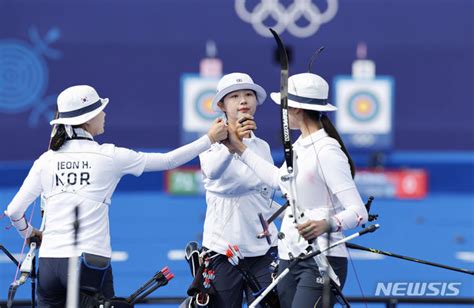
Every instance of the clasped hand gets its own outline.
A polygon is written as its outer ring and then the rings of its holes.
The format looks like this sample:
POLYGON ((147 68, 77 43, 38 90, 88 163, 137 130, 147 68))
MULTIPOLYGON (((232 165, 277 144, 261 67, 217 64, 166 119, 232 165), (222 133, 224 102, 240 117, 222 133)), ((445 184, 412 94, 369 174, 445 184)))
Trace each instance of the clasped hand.
POLYGON ((43 232, 36 229, 33 229, 30 235, 27 239, 27 244, 30 245, 31 243, 32 238, 36 237, 37 239, 37 247, 41 246, 43 232))
POLYGON ((243 116, 234 123, 229 122, 227 127, 228 133, 228 138, 222 141, 223 144, 226 145, 231 153, 236 153, 241 154, 245 151, 246 147, 242 141, 244 137, 249 137, 251 132, 257 129, 256 124, 252 115, 247 114, 243 114, 243 116))
POLYGON ((310 241, 315 239, 319 236, 325 233, 330 231, 330 227, 329 223, 325 220, 320 220, 318 221, 314 220, 310 220, 304 223, 300 224, 299 223, 296 227, 299 233, 305 240, 310 241))

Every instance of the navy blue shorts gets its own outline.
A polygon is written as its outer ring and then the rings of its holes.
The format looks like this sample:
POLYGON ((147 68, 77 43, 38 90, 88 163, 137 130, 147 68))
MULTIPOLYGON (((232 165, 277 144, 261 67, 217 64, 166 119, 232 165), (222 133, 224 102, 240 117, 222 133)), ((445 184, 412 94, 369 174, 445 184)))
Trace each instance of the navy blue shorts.
MULTIPOLYGON (((290 271, 279 283, 277 287, 281 308, 322 307, 323 281, 315 261, 311 258, 300 262, 294 267, 290 271)), ((341 284, 340 288, 343 289, 347 274, 347 258, 339 257, 328 257, 328 261, 339 278, 341 284)), ((279 267, 279 274, 288 267, 290 261, 286 260, 280 260, 279 267)), ((331 307, 335 304, 336 299, 334 295, 331 296, 331 307)))
MULTIPOLYGON (((42 308, 48 308, 65 307, 66 303, 67 289, 68 263, 68 258, 39 258, 38 273, 38 287, 37 291, 38 301, 38 306, 42 308)), ((99 288, 104 297, 108 299, 112 298, 114 294, 112 270, 111 267, 103 273, 102 277, 103 281, 98 281, 94 272, 89 269, 86 271, 81 269, 81 287, 86 286, 92 280, 98 283, 99 288)))
MULTIPOLYGON (((215 292, 211 297, 209 306, 213 308, 241 308, 243 301, 243 294, 246 293, 247 302, 253 301, 255 297, 252 291, 244 279, 241 273, 232 265, 228 261, 226 256, 219 255, 211 260, 209 267, 215 271, 215 278, 213 281, 213 285, 215 292)), ((277 255, 277 247, 272 247, 265 255, 256 257, 247 257, 239 261, 239 265, 248 272, 252 273, 262 288, 266 288, 272 281, 270 267, 270 265, 274 258, 273 255, 277 255)))

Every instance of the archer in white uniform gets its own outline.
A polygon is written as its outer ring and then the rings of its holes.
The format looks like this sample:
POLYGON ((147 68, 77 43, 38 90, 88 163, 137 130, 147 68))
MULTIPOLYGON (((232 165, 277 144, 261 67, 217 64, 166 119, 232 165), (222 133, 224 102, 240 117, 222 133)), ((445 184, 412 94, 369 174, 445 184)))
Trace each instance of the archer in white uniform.
MULTIPOLYGON (((213 142, 227 138, 227 129, 222 121, 216 121, 209 130, 208 134, 189 144, 165 154, 137 152, 110 144, 99 144, 92 138, 104 132, 105 107, 110 100, 100 98, 92 87, 80 85, 67 88, 58 96, 58 118, 52 121, 50 125, 56 125, 55 134, 52 138, 50 149, 39 157, 34 163, 22 186, 9 205, 5 212, 24 239, 34 235, 43 237, 39 255, 38 294, 40 307, 64 307, 67 285, 67 259, 75 255, 90 254, 106 258, 111 258, 111 250, 108 212, 112 195, 121 177, 127 174, 138 176, 145 172, 171 169, 187 162, 209 148, 213 142), (44 231, 40 232, 32 227, 27 221, 24 214, 28 207, 41 193, 45 201, 44 214, 44 231), (74 249, 74 233, 75 209, 77 205, 79 212, 79 225, 77 249, 74 249)), ((96 286, 107 299, 114 296, 111 267, 104 274, 103 281, 96 286)), ((87 276, 80 279, 87 280, 87 276)))
MULTIPOLYGON (((327 102, 328 94, 328 83, 318 75, 307 73, 294 75, 288 79, 289 92, 288 109, 290 129, 298 129, 302 134, 293 145, 293 157, 296 205, 304 214, 306 220, 295 226, 291 208, 287 209, 283 219, 281 230, 285 235, 285 240, 279 242, 280 272, 288 266, 290 254, 295 257, 305 252, 309 240, 316 240, 321 249, 328 246, 328 237, 326 232, 330 232, 330 243, 343 239, 342 231, 354 228, 366 222, 368 215, 353 180, 355 169, 340 137, 328 118, 323 112, 338 109, 327 102)), ((298 263, 278 285, 281 307, 322 307, 322 279, 314 258, 298 263)), ((281 187, 282 191, 290 193, 292 189, 280 178, 288 174, 286 163, 279 169, 263 160, 237 138, 230 130, 230 149, 238 153, 245 164, 250 167, 263 182, 273 188, 281 187)), ((333 248, 327 253, 329 262, 343 287, 347 271, 347 251, 344 245, 333 248)), ((280 104, 280 93, 271 93, 271 99, 280 104)), ((248 124, 251 120, 243 123, 248 124)))
MULTIPOLYGON (((228 245, 237 245, 243 257, 239 262, 239 266, 254 276, 263 288, 269 285, 271 281, 269 266, 272 261, 272 252, 276 256, 277 237, 277 231, 273 222, 269 228, 272 235, 270 244, 264 239, 258 239, 256 235, 262 232, 262 227, 258 216, 260 212, 267 220, 276 209, 272 201, 273 191, 245 164, 223 144, 213 144, 210 149, 199 156, 203 175, 203 180, 206 191, 207 211, 204 225, 203 246, 211 251, 214 257, 210 266, 215 272, 213 286, 216 293, 211 299, 211 307, 242 307, 243 294, 245 290, 248 302, 252 301, 254 297, 248 283, 237 269, 227 261, 226 252, 228 245)), ((232 73, 222 77, 218 85, 218 91, 213 101, 213 106, 216 111, 224 112, 229 126, 234 126, 243 143, 248 147, 261 159, 269 164, 273 165, 273 161, 268 144, 253 133, 256 128, 254 121, 248 126, 238 123, 239 120, 252 119, 258 105, 262 104, 266 97, 266 93, 263 88, 253 82, 249 75, 241 73, 232 73)))

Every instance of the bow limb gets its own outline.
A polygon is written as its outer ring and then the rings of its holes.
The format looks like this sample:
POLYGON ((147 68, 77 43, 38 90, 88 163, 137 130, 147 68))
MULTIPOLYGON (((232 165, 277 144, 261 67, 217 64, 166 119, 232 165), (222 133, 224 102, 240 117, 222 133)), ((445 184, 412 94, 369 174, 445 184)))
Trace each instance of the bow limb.
POLYGON ((274 37, 278 47, 280 63, 280 91, 281 127, 281 134, 284 151, 284 157, 288 174, 281 179, 285 181, 289 181, 289 190, 287 197, 294 215, 294 223, 298 224, 298 212, 296 206, 296 190, 294 178, 295 175, 293 165, 293 152, 290 133, 288 110, 288 87, 289 67, 289 63, 286 49, 280 37, 276 31, 270 28, 269 29, 274 37))
POLYGON ((283 43, 280 37, 274 30, 270 28, 270 30, 274 37, 277 43, 279 52, 281 70, 280 79, 280 98, 282 129, 282 138, 284 149, 284 154, 285 160, 289 174, 293 173, 293 154, 289 128, 288 105, 288 83, 289 67, 287 54, 283 43))

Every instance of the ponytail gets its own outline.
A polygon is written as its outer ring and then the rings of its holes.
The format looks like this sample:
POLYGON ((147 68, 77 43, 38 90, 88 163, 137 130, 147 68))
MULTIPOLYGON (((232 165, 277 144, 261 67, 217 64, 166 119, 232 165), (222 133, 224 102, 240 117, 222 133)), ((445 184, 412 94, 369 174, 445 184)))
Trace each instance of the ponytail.
POLYGON ((56 124, 56 126, 53 130, 53 135, 51 138, 50 145, 50 149, 54 151, 56 151, 60 149, 65 142, 67 136, 65 128, 63 124, 56 124))
POLYGON ((320 119, 321 122, 324 129, 330 137, 331 137, 337 140, 341 147, 341 149, 347 157, 350 167, 352 178, 354 178, 355 174, 355 167, 354 163, 343 142, 339 134, 335 128, 330 120, 324 113, 317 111, 304 110, 307 115, 314 120, 316 120, 320 119))
POLYGON ((323 127, 330 137, 331 137, 337 140, 340 145, 342 150, 348 159, 348 160, 350 167, 352 178, 354 178, 355 174, 355 167, 354 163, 343 142, 342 139, 330 120, 325 114, 321 114, 321 122, 323 126, 323 127))

